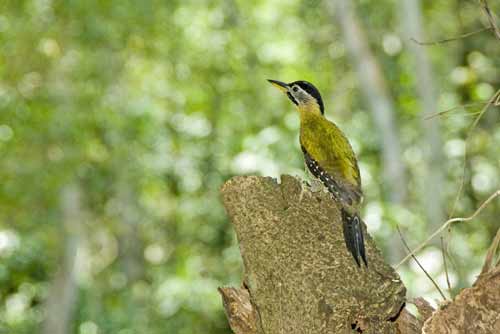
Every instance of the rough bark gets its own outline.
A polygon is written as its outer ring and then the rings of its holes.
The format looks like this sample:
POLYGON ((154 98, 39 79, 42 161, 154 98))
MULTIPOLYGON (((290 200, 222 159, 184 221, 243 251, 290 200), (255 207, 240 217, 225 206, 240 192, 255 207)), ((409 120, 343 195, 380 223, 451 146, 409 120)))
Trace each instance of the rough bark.
POLYGON ((218 289, 223 301, 224 308, 231 327, 235 334, 257 334, 257 314, 255 309, 250 300, 250 296, 248 291, 245 287, 239 288, 226 287, 218 289))
POLYGON ((482 271, 473 287, 465 289, 452 301, 442 305, 436 311, 422 297, 412 300, 419 313, 417 317, 408 312, 404 307, 406 289, 395 271, 385 263, 370 236, 366 234, 368 267, 358 268, 345 247, 340 219, 339 209, 328 193, 313 193, 292 176, 282 176, 281 184, 268 177, 247 176, 234 178, 225 183, 221 191, 225 207, 236 232, 244 265, 244 280, 241 288, 219 288, 231 329, 237 334, 354 333, 441 334, 470 333, 487 334, 500 333, 500 263, 496 257, 500 241, 500 229, 488 252, 482 271))
POLYGON ((425 322, 422 333, 427 334, 448 334, 463 333, 486 334, 493 334, 500 333, 500 261, 495 262, 495 258, 500 240, 500 228, 496 237, 489 251, 482 271, 474 284, 471 288, 463 289, 455 299, 450 303, 443 306, 437 311, 425 322))
POLYGON ((421 334, 423 322, 405 309, 403 309, 398 317, 396 321, 398 331, 396 332, 399 334, 421 334))
POLYGON ((301 182, 290 176, 283 176, 281 185, 271 178, 250 176, 233 178, 222 187, 224 205, 236 231, 245 269, 243 288, 235 292, 231 298, 221 290, 232 329, 238 334, 301 333, 350 333, 355 326, 364 333, 396 333, 396 325, 393 321, 403 307, 406 290, 396 272, 386 264, 370 236, 366 235, 368 267, 358 268, 345 246, 339 210, 328 193, 313 193, 306 187, 301 198, 301 182), (241 310, 234 295, 244 295, 247 290, 254 311, 241 310), (255 319, 254 325, 234 326, 235 318, 255 319), (255 330, 241 330, 244 326, 255 330))
POLYGON ((442 142, 439 124, 437 119, 428 120, 427 117, 438 112, 437 107, 437 97, 438 93, 435 85, 435 81, 431 64, 426 48, 410 40, 412 38, 419 40, 426 40, 422 23, 421 4, 419 0, 403 0, 399 2, 402 21, 401 24, 405 32, 406 37, 405 39, 410 51, 410 55, 413 60, 416 79, 415 84, 419 99, 422 117, 422 130, 424 134, 421 139, 423 151, 426 162, 425 174, 419 179, 423 181, 420 186, 421 190, 423 203, 430 229, 436 229, 441 224, 445 217, 443 209, 445 207, 441 196, 444 183, 444 178, 442 166, 443 162, 442 142))

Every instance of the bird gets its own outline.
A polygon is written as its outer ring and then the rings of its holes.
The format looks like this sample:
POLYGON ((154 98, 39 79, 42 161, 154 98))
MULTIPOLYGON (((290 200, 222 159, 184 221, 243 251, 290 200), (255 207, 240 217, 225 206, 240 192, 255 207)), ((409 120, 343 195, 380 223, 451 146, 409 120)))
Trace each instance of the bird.
POLYGON ((354 259, 359 268, 361 260, 368 266, 365 249, 362 222, 359 212, 363 197, 360 172, 355 154, 347 138, 337 125, 327 119, 324 115, 324 104, 319 90, 312 83, 302 80, 289 83, 268 79, 271 84, 287 95, 287 96, 296 107, 300 117, 300 144, 307 170, 326 188, 336 202, 340 204, 343 232, 346 247, 354 259))

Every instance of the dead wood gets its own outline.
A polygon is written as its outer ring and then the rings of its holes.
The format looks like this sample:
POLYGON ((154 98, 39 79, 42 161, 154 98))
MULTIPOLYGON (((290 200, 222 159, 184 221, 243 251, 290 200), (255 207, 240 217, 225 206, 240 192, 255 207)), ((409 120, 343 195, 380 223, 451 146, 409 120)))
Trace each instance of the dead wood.
POLYGON ((380 252, 369 235, 366 236, 368 268, 358 268, 345 247, 339 211, 335 203, 327 193, 312 193, 307 187, 301 199, 301 182, 290 176, 283 176, 281 184, 271 178, 248 176, 231 178, 222 188, 223 202, 236 232, 245 269, 243 289, 231 291, 233 297, 227 298, 228 290, 221 290, 230 324, 234 332, 240 334, 348 333, 352 332, 373 333, 396 333, 397 327, 394 321, 404 305, 406 289, 395 271, 385 263, 380 252), (242 326, 236 324, 242 319, 255 319, 255 324, 242 326), (253 310, 248 313, 248 302, 244 296, 247 290, 253 310), (242 294, 243 300, 240 311, 237 303, 242 294), (256 314, 251 316, 241 314, 256 314))

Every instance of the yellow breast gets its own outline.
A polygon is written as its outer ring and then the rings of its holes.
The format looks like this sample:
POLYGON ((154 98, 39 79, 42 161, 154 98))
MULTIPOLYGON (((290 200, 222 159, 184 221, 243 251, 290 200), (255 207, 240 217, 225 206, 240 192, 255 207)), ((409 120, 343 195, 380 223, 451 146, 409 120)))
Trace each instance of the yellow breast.
POLYGON ((361 187, 361 182, 357 162, 353 151, 347 139, 341 130, 334 124, 321 115, 300 110, 301 122, 300 140, 301 144, 304 148, 311 156, 315 160, 333 177, 335 177, 356 187, 361 187))

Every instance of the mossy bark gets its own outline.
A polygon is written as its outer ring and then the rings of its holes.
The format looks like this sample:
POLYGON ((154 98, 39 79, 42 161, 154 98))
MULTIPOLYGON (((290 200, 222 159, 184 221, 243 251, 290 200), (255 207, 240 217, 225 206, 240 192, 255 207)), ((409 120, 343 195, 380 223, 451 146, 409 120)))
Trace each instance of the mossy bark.
MULTIPOLYGON (((385 262, 371 237, 366 233, 366 244, 368 267, 358 267, 345 246, 339 209, 328 193, 313 193, 306 187, 302 193, 301 182, 293 177, 284 175, 279 183, 272 178, 251 176, 232 178, 222 188, 223 201, 237 235, 245 269, 243 289, 247 289, 253 310, 245 310, 253 314, 239 317, 256 323, 232 329, 238 334, 351 333, 398 333, 394 320, 404 305, 406 290, 397 273, 385 262), (246 333, 244 328, 251 328, 246 333)), ((230 319, 239 306, 228 301, 222 288, 221 292, 226 305, 233 305, 225 308, 230 319)))

